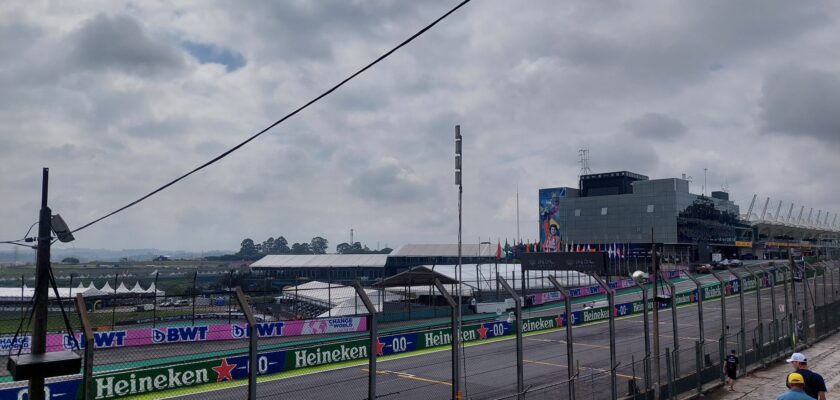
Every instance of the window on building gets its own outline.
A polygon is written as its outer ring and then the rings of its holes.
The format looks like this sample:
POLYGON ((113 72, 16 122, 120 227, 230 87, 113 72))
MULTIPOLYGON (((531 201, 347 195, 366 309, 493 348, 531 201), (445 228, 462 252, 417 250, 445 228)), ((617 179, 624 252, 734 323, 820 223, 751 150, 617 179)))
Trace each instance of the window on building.
POLYGON ((607 215, 608 213, 608 209, 607 207, 603 207, 602 209, 601 207, 601 213, 602 217, 603 215, 607 215))
POLYGON ((655 206, 651 204, 649 205, 647 205, 647 212, 649 213, 653 213, 655 208, 655 206))
POLYGON ((581 214, 581 210, 579 209, 575 209, 574 215, 577 217, 579 217, 581 214))

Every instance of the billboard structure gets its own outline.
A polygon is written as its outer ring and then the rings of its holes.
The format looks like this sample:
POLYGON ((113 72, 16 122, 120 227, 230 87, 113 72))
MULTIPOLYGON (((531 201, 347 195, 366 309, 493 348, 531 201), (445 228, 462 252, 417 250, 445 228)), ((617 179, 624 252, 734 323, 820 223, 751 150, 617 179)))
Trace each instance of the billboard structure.
POLYGON ((562 251, 562 231, 560 223, 560 215, 561 211, 560 206, 560 198, 566 197, 566 187, 560 187, 558 188, 539 189, 539 196, 540 224, 540 243, 543 252, 552 253, 562 251))

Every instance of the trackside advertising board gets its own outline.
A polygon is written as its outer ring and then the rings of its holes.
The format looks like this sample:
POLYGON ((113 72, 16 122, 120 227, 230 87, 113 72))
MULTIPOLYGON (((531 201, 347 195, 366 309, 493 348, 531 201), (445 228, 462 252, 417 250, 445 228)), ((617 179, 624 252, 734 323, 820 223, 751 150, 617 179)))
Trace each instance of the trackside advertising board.
MULTIPOLYGON (((156 345, 174 343, 198 342, 243 339, 250 336, 250 329, 244 322, 235 324, 218 324, 147 328, 94 332, 95 348, 113 348, 156 345)), ((257 324, 258 337, 282 337, 337 333, 363 332, 367 330, 366 317, 341 317, 321 319, 265 322, 257 324)), ((60 351, 74 348, 72 337, 67 334, 49 334, 47 340, 47 351, 60 351)), ((25 336, 13 341, 11 337, 0 337, 0 351, 16 350, 20 348, 22 353, 28 352, 31 344, 31 337, 25 336)), ((82 347, 86 344, 82 334, 78 332, 77 339, 82 347)))
MULTIPOLYGON (((161 392, 175 389, 193 387, 210 383, 246 379, 248 370, 248 355, 239 355, 195 362, 93 375, 92 399, 115 399, 128 396, 161 392)), ((367 360, 371 353, 367 338, 333 343, 259 353, 257 361, 258 375, 268 375, 314 367, 367 360)), ((379 357, 413 352, 451 345, 453 332, 447 328, 380 336, 374 350, 379 357)), ((461 339, 467 343, 475 343, 490 339, 514 335, 518 325, 503 321, 495 321, 464 326, 461 339)), ((521 326, 523 333, 543 331, 565 326, 568 320, 564 314, 523 319, 521 326)), ((49 399, 64 400, 79 398, 80 378, 48 383, 49 399)), ((608 319, 610 314, 609 306, 572 312, 571 319, 572 325, 580 325, 608 319)), ((739 281, 729 281, 722 289, 719 283, 704 286, 702 291, 704 299, 720 297, 722 292, 734 294, 741 290, 739 281)), ((643 312, 645 305, 641 300, 618 304, 612 312, 616 316, 625 316, 643 312)), ((18 387, 0 389, 0 400, 25 400, 25 382, 20 382, 18 387)), ((676 305, 697 301, 697 290, 678 293, 676 305)), ((751 284, 745 279, 744 286, 755 288, 755 279, 751 284)), ((660 304, 660 308, 667 308, 668 304, 660 304)), ((649 303, 647 308, 652 308, 653 303, 649 303)))

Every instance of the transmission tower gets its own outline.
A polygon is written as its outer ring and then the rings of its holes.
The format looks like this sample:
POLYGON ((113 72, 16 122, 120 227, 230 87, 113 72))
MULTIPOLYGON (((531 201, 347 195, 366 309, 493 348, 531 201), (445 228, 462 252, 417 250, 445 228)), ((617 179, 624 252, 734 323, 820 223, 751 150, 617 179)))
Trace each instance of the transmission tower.
POLYGON ((579 162, 581 166, 580 172, 579 176, 591 174, 592 172, 589 165, 589 149, 580 149, 578 153, 579 155, 579 162))

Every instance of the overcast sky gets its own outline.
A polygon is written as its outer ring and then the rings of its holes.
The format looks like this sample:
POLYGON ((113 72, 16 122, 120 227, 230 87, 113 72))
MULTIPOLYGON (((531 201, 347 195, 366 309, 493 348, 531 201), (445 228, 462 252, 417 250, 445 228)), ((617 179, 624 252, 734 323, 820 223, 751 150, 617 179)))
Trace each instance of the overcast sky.
MULTIPOLYGON (((453 176, 453 130, 460 123, 464 140, 464 240, 513 238, 516 234, 516 190, 519 185, 522 239, 538 237, 537 192, 542 187, 577 186, 579 148, 590 148, 592 172, 629 170, 657 178, 693 176, 692 191, 700 193, 705 167, 710 191, 726 185, 744 213, 753 194, 771 197, 772 211, 779 202, 840 213, 840 4, 833 2, 751 1, 541 1, 475 0, 408 46, 324 100, 215 165, 131 209, 80 232, 73 245, 86 248, 237 249, 245 236, 260 241, 283 234, 291 243, 323 235, 333 246, 349 240, 349 231, 371 247, 409 243, 451 243, 457 241, 457 192, 453 176)), ((20 238, 38 215, 41 167, 51 167, 50 204, 74 228, 127 203, 213 157, 291 111, 401 41, 455 5, 454 1, 352 1, 178 2, 178 7, 156 2, 101 2, 5 1, 0 8, 0 240, 20 238)))

